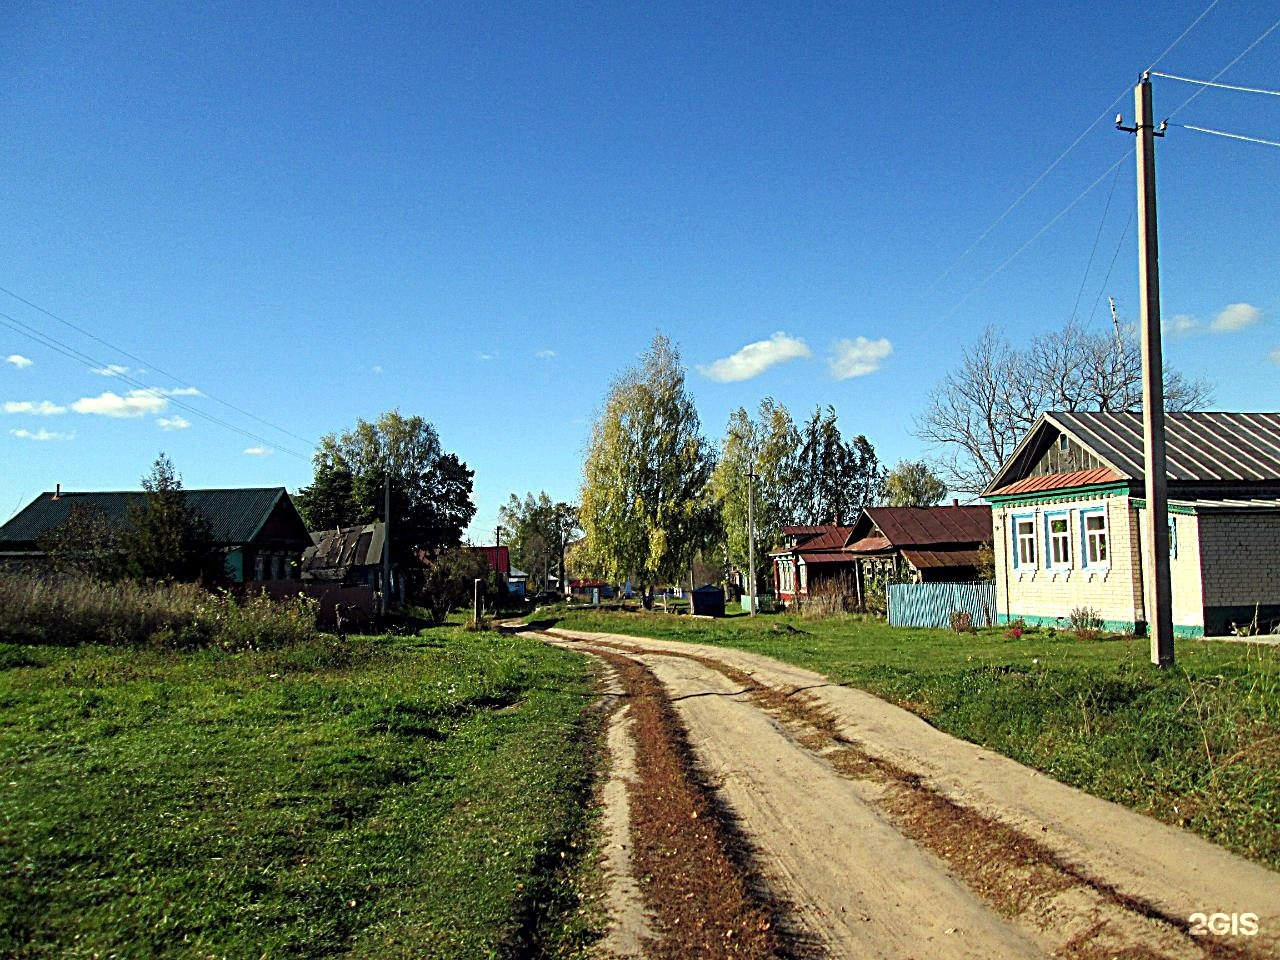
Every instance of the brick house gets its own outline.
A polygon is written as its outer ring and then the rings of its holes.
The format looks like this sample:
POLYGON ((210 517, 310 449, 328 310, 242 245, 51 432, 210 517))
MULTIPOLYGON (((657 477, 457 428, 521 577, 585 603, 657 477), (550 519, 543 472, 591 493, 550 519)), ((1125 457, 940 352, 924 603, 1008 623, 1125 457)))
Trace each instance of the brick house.
MULTIPOLYGON (((992 505, 998 623, 1021 618, 1032 624, 1064 625, 1074 609, 1090 608, 1110 630, 1144 632, 1148 620, 1140 546, 1144 491, 1142 421, 1137 413, 1043 413, 982 494, 992 505)), ((1204 413, 1168 413, 1166 420, 1172 602, 1175 636, 1221 635, 1257 616, 1264 630, 1280 620, 1280 413, 1204 413)))

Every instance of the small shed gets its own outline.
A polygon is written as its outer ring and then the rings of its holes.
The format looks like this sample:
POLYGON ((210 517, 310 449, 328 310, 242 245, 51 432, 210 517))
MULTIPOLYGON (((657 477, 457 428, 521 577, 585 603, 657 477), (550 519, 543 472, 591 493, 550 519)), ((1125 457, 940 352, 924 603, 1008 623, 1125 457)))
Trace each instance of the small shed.
POLYGON ((721 617, 725 615, 725 599, 723 590, 718 585, 706 584, 691 591, 691 612, 695 615, 721 617))

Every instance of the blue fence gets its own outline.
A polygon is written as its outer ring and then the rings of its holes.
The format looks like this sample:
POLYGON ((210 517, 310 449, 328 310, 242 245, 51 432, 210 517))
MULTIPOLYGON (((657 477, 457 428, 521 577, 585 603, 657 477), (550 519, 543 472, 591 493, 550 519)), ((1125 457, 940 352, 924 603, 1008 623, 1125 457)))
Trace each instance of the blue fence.
POLYGON ((893 626, 949 627, 952 611, 964 610, 972 616, 974 626, 991 626, 995 617, 995 583, 989 582, 952 583, 888 584, 888 621, 893 626))

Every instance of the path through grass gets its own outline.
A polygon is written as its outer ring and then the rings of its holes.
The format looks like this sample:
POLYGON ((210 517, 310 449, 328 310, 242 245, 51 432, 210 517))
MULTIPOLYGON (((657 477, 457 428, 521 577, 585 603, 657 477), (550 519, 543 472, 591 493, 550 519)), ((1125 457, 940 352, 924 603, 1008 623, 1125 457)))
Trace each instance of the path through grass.
POLYGON ((708 620, 658 614, 574 611, 558 615, 558 626, 738 647, 806 667, 844 684, 865 689, 909 709, 945 731, 986 746, 1083 789, 1192 830, 1247 857, 1280 870, 1280 648, 1199 641, 1178 641, 1176 669, 1163 672, 1149 665, 1146 639, 1119 638, 1082 641, 1067 633, 1033 629, 1014 639, 998 628, 964 635, 947 630, 893 628, 878 620, 849 617, 816 620, 779 615, 708 620))

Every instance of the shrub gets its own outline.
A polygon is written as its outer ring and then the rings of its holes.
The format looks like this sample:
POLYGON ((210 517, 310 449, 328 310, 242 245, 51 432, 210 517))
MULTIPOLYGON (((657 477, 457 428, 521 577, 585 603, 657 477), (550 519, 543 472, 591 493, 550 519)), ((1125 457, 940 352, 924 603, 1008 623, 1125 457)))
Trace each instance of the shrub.
POLYGON ((973 617, 970 612, 963 610, 953 610, 950 615, 950 624, 953 631, 960 633, 972 633, 976 632, 973 622, 973 617))
POLYGON ((1100 636, 1105 626, 1104 621, 1095 609, 1088 607, 1079 607, 1072 610, 1069 619, 1070 627, 1078 640, 1094 640, 1100 636))
POLYGON ((1027 629, 1024 618, 1018 618, 1007 623, 1007 628, 1004 634, 1005 638, 1017 639, 1021 638, 1027 629))

